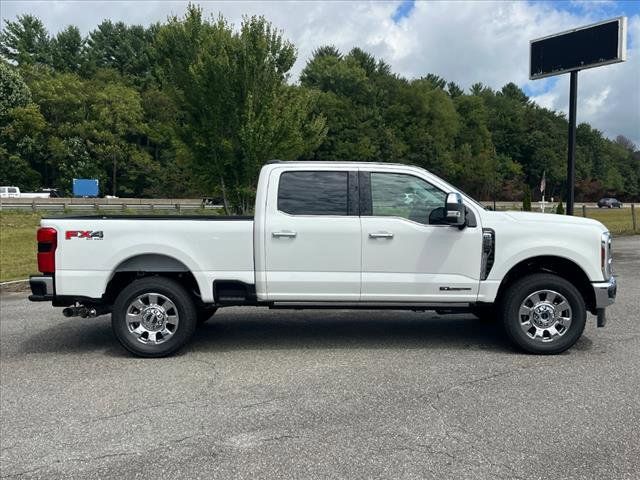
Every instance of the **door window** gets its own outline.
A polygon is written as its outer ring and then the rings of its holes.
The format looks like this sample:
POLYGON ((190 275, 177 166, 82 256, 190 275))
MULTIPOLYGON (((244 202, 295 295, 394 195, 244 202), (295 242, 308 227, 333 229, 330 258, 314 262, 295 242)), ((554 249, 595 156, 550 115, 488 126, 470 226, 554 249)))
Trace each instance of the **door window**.
POLYGON ((372 172, 370 178, 373 216, 393 216, 405 218, 412 221, 424 224, 441 224, 444 217, 444 206, 446 193, 423 180, 412 175, 391 173, 380 173, 372 172))
POLYGON ((296 171, 281 173, 278 192, 278 210, 293 215, 348 215, 348 171, 296 171))

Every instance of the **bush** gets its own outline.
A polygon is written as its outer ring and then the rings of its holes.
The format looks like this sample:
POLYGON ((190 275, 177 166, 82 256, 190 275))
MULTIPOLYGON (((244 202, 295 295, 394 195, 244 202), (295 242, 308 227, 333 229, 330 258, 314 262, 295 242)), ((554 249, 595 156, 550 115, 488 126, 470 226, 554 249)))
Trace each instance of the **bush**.
POLYGON ((560 214, 563 215, 565 214, 565 210, 561 198, 556 208, 556 214, 560 214))
POLYGON ((529 186, 525 186, 523 202, 522 210, 525 211, 531 211, 531 190, 529 186))

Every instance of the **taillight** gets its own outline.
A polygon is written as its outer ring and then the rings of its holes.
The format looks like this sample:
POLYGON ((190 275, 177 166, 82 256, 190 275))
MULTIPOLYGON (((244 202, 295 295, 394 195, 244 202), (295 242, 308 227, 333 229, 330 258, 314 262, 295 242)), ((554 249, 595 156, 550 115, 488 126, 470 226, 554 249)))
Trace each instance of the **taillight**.
POLYGON ((55 271, 55 253, 57 246, 57 231, 52 228, 43 227, 38 229, 37 234, 38 250, 37 259, 39 271, 44 274, 53 274, 55 271))

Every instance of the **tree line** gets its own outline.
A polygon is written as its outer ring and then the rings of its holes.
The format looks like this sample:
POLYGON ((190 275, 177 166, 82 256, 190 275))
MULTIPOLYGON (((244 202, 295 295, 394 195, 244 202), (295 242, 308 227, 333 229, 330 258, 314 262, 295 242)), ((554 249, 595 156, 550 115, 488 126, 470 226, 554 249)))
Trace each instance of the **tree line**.
MULTIPOLYGON (((27 14, 5 22, 0 41, 0 184, 30 189, 53 187, 69 192, 72 178, 99 178, 103 193, 121 196, 160 197, 219 196, 229 211, 246 212, 251 210, 259 168, 269 159, 366 161, 410 163, 431 170, 479 199, 520 200, 526 191, 535 191, 545 171, 548 196, 563 197, 565 176, 567 121, 563 114, 536 106, 514 82, 496 91, 477 82, 467 92, 454 83, 432 74, 411 80, 394 73, 388 64, 357 47, 344 53, 329 45, 317 48, 296 80, 290 73, 296 59, 296 48, 263 17, 245 17, 237 29, 222 17, 206 18, 199 7, 190 5, 184 15, 146 27, 105 20, 85 37, 72 25, 52 36, 38 18, 27 14)), ((583 122, 577 127, 576 192, 579 200, 614 194, 626 199, 640 198, 640 151, 622 135, 613 141, 583 122)))

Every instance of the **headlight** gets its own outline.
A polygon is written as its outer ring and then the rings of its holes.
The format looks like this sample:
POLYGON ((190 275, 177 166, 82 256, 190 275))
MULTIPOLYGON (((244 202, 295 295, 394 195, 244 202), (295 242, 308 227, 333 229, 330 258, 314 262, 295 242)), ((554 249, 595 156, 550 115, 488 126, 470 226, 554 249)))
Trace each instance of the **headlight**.
POLYGON ((483 228, 483 241, 482 246, 481 269, 481 280, 486 280, 492 268, 495 258, 495 233, 493 229, 483 228))
POLYGON ((613 273, 612 264, 612 241, 610 232, 604 232, 601 236, 601 268, 604 279, 607 280, 611 277, 613 273))

